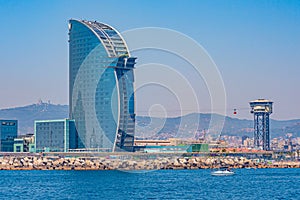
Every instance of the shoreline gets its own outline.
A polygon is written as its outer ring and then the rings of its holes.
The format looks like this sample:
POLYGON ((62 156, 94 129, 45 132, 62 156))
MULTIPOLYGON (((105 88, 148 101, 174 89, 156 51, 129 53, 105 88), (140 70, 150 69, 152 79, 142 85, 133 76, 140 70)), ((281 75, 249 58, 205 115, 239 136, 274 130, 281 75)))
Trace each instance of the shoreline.
POLYGON ((0 170, 124 170, 128 171, 135 170, 165 170, 188 169, 196 170, 197 169, 213 169, 223 167, 227 167, 235 169, 250 168, 256 169, 265 168, 300 168, 300 161, 283 161, 267 160, 260 158, 248 158, 241 156, 218 156, 186 157, 178 156, 160 157, 145 155, 144 157, 116 156, 94 157, 71 157, 49 156, 17 156, 4 156, 0 157, 0 170))

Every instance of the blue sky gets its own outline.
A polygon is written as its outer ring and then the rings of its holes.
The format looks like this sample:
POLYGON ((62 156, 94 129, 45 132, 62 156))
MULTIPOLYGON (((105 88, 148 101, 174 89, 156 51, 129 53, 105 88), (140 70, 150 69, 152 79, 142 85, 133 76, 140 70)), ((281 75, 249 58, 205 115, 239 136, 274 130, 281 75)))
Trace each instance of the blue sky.
MULTIPOLYGON (((121 32, 130 29, 144 27, 160 27, 172 29, 188 35, 204 47, 217 65, 223 78, 226 90, 227 98, 228 115, 232 116, 232 108, 239 109, 237 117, 244 118, 252 118, 247 109, 249 101, 258 98, 267 98, 275 101, 273 119, 285 119, 300 118, 300 91, 300 1, 178 1, 174 0, 157 1, 59 1, 18 1, 0 0, 0 18, 1 22, 0 41, 1 46, 0 51, 1 56, 0 65, 0 89, 1 93, 0 108, 14 107, 34 103, 40 98, 44 100, 50 100, 54 103, 68 104, 68 50, 67 19, 74 18, 102 21, 113 26, 121 32)), ((136 109, 144 110, 143 106, 136 109)))

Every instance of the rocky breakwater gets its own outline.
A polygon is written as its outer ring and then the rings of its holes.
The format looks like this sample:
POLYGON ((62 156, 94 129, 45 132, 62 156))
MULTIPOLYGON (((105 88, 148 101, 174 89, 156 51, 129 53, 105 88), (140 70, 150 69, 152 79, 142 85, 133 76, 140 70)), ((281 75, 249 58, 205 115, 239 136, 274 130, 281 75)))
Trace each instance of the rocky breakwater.
POLYGON ((288 161, 274 162, 255 159, 248 159, 244 157, 178 157, 157 157, 153 159, 129 158, 125 159, 121 157, 120 158, 116 157, 112 158, 108 157, 64 157, 66 158, 58 157, 28 156, 5 156, 0 158, 0 170, 145 170, 168 169, 205 169, 225 167, 238 168, 300 168, 300 162, 292 162, 288 161))

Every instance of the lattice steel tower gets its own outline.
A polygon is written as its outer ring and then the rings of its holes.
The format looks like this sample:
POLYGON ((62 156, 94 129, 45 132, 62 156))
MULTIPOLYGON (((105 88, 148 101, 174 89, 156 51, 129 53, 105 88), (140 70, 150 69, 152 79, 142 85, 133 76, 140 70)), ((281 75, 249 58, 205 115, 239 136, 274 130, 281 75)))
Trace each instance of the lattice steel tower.
POLYGON ((273 102, 269 100, 261 99, 257 99, 259 100, 250 101, 251 113, 255 114, 254 115, 254 147, 257 148, 261 148, 264 150, 270 150, 270 141, 269 120, 269 116, 272 112, 272 106, 273 102))

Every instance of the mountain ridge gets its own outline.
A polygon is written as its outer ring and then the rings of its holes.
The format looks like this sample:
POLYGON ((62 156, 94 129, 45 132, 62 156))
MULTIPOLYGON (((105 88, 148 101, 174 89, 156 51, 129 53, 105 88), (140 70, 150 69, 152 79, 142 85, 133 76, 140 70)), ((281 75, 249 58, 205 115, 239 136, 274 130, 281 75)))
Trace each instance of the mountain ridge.
MULTIPOLYGON (((217 121, 213 122, 213 126, 217 125, 224 116, 225 122, 222 131, 222 135, 241 136, 253 136, 253 120, 234 118, 213 113, 192 113, 183 116, 164 118, 155 117, 151 118, 146 116, 137 116, 136 121, 136 136, 139 138, 160 139, 164 139, 178 136, 191 138, 199 132, 207 131, 209 127, 211 117, 213 116, 217 121)), ((58 105, 40 102, 38 103, 20 107, 0 109, 0 119, 17 119, 19 123, 19 134, 33 133, 34 125, 34 120, 42 120, 61 119, 68 118, 68 112, 69 108, 68 105, 58 105)), ((300 119, 284 120, 278 120, 270 119, 270 127, 271 137, 284 137, 286 133, 293 133, 293 137, 300 137, 300 119)))

